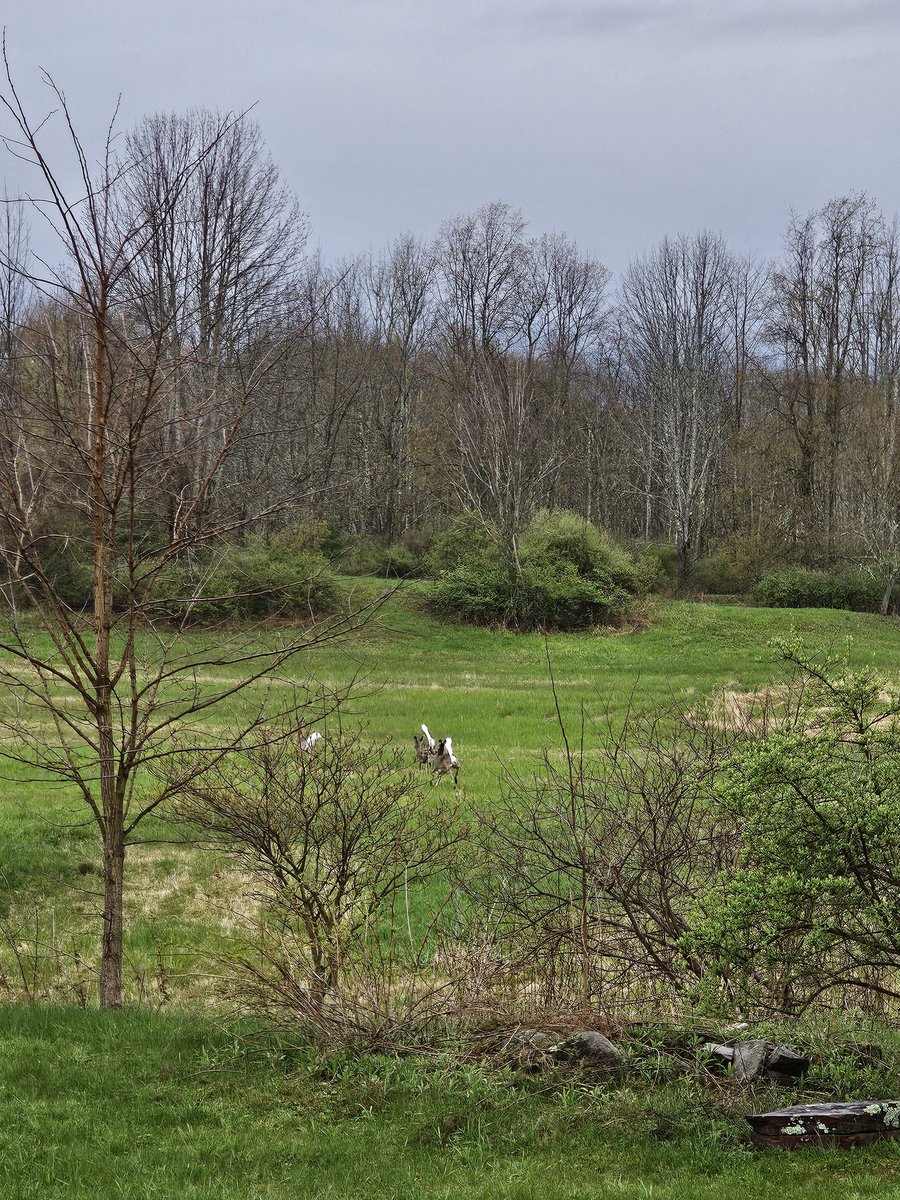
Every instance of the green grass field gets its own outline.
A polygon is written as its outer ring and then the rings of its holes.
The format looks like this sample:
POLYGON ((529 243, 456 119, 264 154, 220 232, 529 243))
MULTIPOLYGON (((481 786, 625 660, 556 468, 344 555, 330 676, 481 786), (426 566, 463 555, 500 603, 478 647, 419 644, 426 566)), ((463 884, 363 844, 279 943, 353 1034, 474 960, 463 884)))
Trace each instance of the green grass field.
MULTIPOLYGON (((245 1044, 217 1013, 207 954, 225 945, 235 880, 216 858, 172 841, 172 830, 156 819, 146 830, 154 844, 134 848, 129 862, 129 993, 152 1006, 102 1014, 46 1002, 72 998, 71 987, 53 989, 50 961, 33 964, 42 1004, 8 1003, 0 1012, 0 1196, 7 1197, 549 1197, 822 1197, 900 1197, 900 1142, 856 1153, 753 1153, 739 1116, 754 1104, 754 1096, 717 1097, 676 1084, 645 1080, 605 1089, 541 1088, 534 1080, 435 1060, 321 1060, 316 1054, 245 1044)), ((294 660, 289 675, 339 687, 354 673, 363 680, 347 720, 366 720, 371 736, 408 746, 423 719, 437 737, 450 733, 463 764, 461 789, 467 804, 490 804, 502 768, 524 769, 559 737, 547 666, 548 651, 565 720, 577 724, 582 713, 622 715, 631 696, 642 702, 760 688, 775 672, 769 640, 792 629, 849 654, 855 664, 870 663, 895 679, 900 675, 897 623, 873 616, 810 610, 794 612, 659 601, 654 622, 643 632, 540 638, 442 626, 421 615, 414 584, 392 599, 374 628, 294 660)), ((27 982, 30 940, 84 954, 86 981, 96 935, 97 852, 92 829, 70 794, 6 769, 0 795, 3 882, 0 909, 7 933, 21 939, 22 958, 3 954, 7 999, 20 998, 27 982)), ((433 791, 423 780, 424 797, 439 799, 447 779, 433 791)))

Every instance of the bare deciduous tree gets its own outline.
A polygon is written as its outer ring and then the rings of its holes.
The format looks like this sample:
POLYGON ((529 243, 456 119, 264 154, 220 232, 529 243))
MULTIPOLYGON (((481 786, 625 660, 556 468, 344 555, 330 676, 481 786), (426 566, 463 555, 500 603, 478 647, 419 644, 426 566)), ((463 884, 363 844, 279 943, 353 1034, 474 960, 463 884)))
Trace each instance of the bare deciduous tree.
POLYGON ((641 449, 645 497, 648 507, 655 496, 666 511, 676 547, 680 579, 684 579, 703 542, 708 505, 719 460, 722 432, 734 372, 730 330, 730 294, 734 262, 721 239, 707 233, 664 241, 655 253, 631 264, 623 284, 623 299, 629 339, 628 349, 633 395, 631 414, 641 449))
POLYGON ((773 277, 773 314, 768 335, 783 354, 783 370, 773 377, 775 403, 785 419, 796 447, 797 538, 828 560, 835 550, 840 458, 855 397, 853 379, 860 374, 860 329, 866 280, 877 244, 884 230, 871 200, 863 194, 838 198, 804 217, 793 216, 786 237, 786 252, 773 277))
MULTIPOLYGON (((225 755, 230 745, 204 718, 217 704, 264 680, 303 647, 336 634, 344 623, 268 636, 217 633, 187 641, 179 633, 196 595, 161 595, 166 568, 177 558, 196 556, 247 523, 246 505, 219 484, 242 441, 248 413, 259 382, 280 355, 278 337, 268 336, 265 355, 241 359, 248 328, 235 333, 233 306, 195 294, 191 252, 187 249, 166 280, 178 297, 173 308, 139 309, 150 281, 145 268, 160 232, 178 222, 184 199, 231 142, 238 125, 219 123, 193 138, 158 189, 142 186, 143 208, 132 207, 136 179, 148 184, 146 155, 115 160, 111 130, 96 168, 81 141, 62 93, 51 83, 52 94, 68 128, 80 192, 71 197, 63 187, 64 172, 42 150, 44 123, 28 116, 7 66, 2 108, 12 128, 5 145, 36 172, 44 197, 35 201, 59 237, 67 262, 57 275, 33 267, 26 278, 45 294, 19 333, 29 359, 0 418, 0 554, 7 572, 10 610, 2 629, 0 678, 8 690, 3 753, 73 786, 98 826, 103 858, 103 928, 99 992, 101 1006, 122 1002, 123 908, 126 850, 140 823, 166 800, 172 788, 158 782, 162 763, 180 747, 176 735, 225 755), (90 579, 92 602, 86 611, 71 606, 52 558, 61 538, 46 536, 43 519, 55 513, 66 513, 90 579), (227 387, 208 382, 184 399, 182 381, 207 367, 209 352, 227 323, 231 377, 227 387), (172 436, 172 421, 188 426, 191 436, 172 436), (197 337, 179 336, 179 330, 196 329, 197 337)), ((260 725, 264 701, 247 701, 244 732, 260 725)), ((227 208, 214 210, 226 245, 229 239, 227 208)))

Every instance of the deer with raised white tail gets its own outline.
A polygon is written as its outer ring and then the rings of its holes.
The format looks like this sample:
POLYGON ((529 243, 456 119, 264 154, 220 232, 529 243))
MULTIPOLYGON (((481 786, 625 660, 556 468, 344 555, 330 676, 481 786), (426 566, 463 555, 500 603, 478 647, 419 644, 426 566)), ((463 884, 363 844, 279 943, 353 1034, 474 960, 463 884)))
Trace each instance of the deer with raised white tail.
POLYGON ((312 754, 318 741, 325 736, 319 731, 313 731, 309 733, 298 733, 298 741, 300 750, 309 755, 312 754))
POLYGON ((422 735, 414 735, 414 743, 418 762, 420 766, 426 766, 435 758, 437 751, 437 746, 426 724, 421 725, 422 735))
POLYGON ((453 752, 451 737, 446 737, 438 743, 433 763, 433 769, 436 783, 438 775, 453 774, 454 787, 458 786, 458 776, 460 768, 460 762, 453 752))

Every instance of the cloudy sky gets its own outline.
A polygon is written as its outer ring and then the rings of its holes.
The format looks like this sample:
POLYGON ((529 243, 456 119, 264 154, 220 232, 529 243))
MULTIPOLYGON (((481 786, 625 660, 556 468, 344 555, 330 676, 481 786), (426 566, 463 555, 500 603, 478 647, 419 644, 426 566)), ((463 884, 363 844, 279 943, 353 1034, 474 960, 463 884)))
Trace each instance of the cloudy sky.
MULTIPOLYGON (((804 212, 851 190, 869 191, 889 217, 899 210, 900 3, 890 0, 255 0, 6 0, 3 11, 10 64, 22 94, 35 113, 53 107, 38 75, 44 67, 64 90, 85 142, 96 147, 121 92, 120 128, 158 110, 253 108, 273 156, 311 218, 311 242, 332 259, 378 247, 404 231, 431 236, 444 218, 498 198, 522 209, 534 233, 562 229, 617 271, 668 233, 708 228, 722 233, 737 248, 768 256, 777 252, 791 208, 804 212)), ((7 158, 0 167, 10 192, 23 185, 21 168, 7 158)))

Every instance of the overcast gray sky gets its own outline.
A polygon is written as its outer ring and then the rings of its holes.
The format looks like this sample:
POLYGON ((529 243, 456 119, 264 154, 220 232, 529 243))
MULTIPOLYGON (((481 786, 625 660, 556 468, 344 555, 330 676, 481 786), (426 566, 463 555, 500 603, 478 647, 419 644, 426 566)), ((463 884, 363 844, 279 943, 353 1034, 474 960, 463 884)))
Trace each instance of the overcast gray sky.
MULTIPOLYGON (((736 249, 775 254, 791 208, 805 211, 849 190, 869 191, 889 217, 900 208, 900 161, 896 134, 900 112, 900 2, 894 0, 299 0, 7 0, 3 8, 10 62, 23 94, 38 110, 51 107, 38 81, 38 66, 50 72, 66 93, 85 140, 96 146, 121 91, 123 130, 147 112, 200 107, 254 110, 274 158, 311 218, 311 242, 330 259, 378 247, 406 230, 430 237, 444 218, 498 198, 522 209, 534 233, 563 229, 616 271, 670 232, 720 231, 736 249)), ((0 169, 12 191, 22 176, 6 161, 0 169)))

